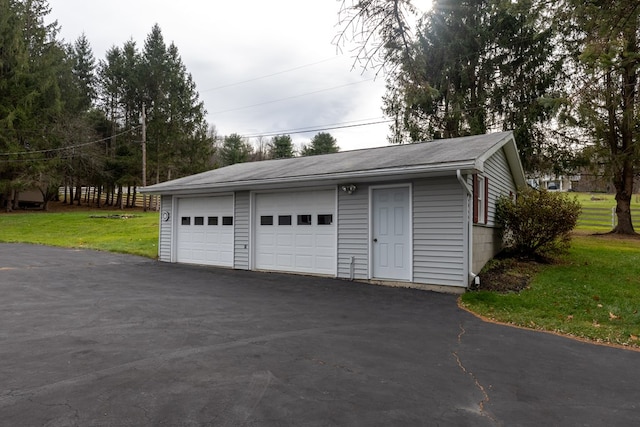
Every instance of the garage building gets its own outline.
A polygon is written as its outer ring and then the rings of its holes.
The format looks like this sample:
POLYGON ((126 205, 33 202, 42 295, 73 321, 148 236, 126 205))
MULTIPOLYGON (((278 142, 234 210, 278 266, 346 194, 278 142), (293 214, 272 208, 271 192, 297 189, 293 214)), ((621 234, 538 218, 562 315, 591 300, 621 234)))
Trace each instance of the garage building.
POLYGON ((467 287, 484 264, 500 250, 501 244, 495 221, 495 203, 500 195, 514 195, 526 182, 512 132, 484 135, 342 152, 333 154, 237 164, 146 187, 141 192, 161 195, 159 259, 166 262, 190 263, 240 269, 313 274, 355 280, 390 282, 409 286, 459 291, 467 287))

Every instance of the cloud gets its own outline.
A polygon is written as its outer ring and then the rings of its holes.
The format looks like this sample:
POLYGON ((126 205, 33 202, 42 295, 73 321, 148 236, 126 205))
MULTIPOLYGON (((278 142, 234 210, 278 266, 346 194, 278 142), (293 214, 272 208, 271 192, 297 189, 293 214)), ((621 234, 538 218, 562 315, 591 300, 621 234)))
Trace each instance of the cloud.
MULTIPOLYGON (((141 50, 152 26, 157 23, 162 30, 166 43, 175 43, 188 70, 192 74, 208 113, 207 119, 222 134, 239 133, 245 135, 265 134, 294 129, 317 127, 380 117, 384 84, 382 80, 371 81, 372 74, 352 69, 353 61, 348 54, 339 54, 332 42, 338 31, 336 24, 340 3, 327 0, 281 0, 274 2, 251 0, 225 2, 134 0, 112 0, 106 3, 81 0, 50 0, 51 16, 61 25, 63 38, 72 43, 84 31, 97 59, 102 59, 107 49, 133 39, 141 50)), ((387 124, 330 130, 342 149, 350 149, 386 145, 387 124)), ((291 135, 296 143, 309 141, 314 133, 291 135)))

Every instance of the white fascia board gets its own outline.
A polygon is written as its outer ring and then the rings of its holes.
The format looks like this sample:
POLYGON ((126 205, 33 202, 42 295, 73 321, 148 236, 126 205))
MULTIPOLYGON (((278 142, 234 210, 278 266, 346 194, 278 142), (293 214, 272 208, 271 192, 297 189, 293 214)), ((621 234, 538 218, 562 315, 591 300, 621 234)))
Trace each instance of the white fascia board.
POLYGON ((475 164, 477 169, 482 172, 484 171, 484 164, 488 159, 505 146, 510 142, 514 142, 513 132, 508 132, 502 139, 497 142, 480 156, 476 160, 475 164))
POLYGON ((494 145, 475 161, 475 169, 480 172, 484 172, 484 163, 492 156, 501 149, 504 149, 507 160, 514 180, 518 189, 526 186, 526 181, 523 168, 517 148, 517 146, 512 132, 509 132, 504 138, 494 145))

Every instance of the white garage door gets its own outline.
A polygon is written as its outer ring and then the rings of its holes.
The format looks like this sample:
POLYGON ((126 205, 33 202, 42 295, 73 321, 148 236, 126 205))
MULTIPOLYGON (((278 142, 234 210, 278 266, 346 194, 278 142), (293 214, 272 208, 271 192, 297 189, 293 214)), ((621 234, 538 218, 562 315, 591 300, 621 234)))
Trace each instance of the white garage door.
POLYGON ((177 231, 177 262, 233 267, 233 196, 210 197, 184 198, 178 200, 177 231))
POLYGON ((304 192, 256 194, 255 239, 255 268, 267 270, 336 275, 336 244, 335 203, 336 195, 334 190, 304 192))

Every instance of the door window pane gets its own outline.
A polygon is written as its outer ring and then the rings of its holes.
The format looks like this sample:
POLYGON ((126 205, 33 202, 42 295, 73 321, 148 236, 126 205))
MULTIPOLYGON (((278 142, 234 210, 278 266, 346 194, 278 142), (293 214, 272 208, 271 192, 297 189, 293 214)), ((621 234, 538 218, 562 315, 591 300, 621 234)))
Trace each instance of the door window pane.
POLYGON ((204 217, 194 217, 194 225, 204 225, 204 217))
POLYGON ((217 226, 218 224, 218 218, 217 216, 211 217, 212 216, 208 217, 208 225, 211 226, 217 226))
POLYGON ((233 217, 231 216, 224 216, 222 220, 222 225, 229 225, 227 226, 233 225, 233 217))
POLYGON ((186 226, 190 225, 190 222, 191 218, 187 216, 188 217, 182 217, 181 220, 181 225, 186 225, 186 226))
POLYGON ((273 225, 273 216, 269 215, 270 216, 261 216, 260 220, 260 224, 263 225, 273 225))

